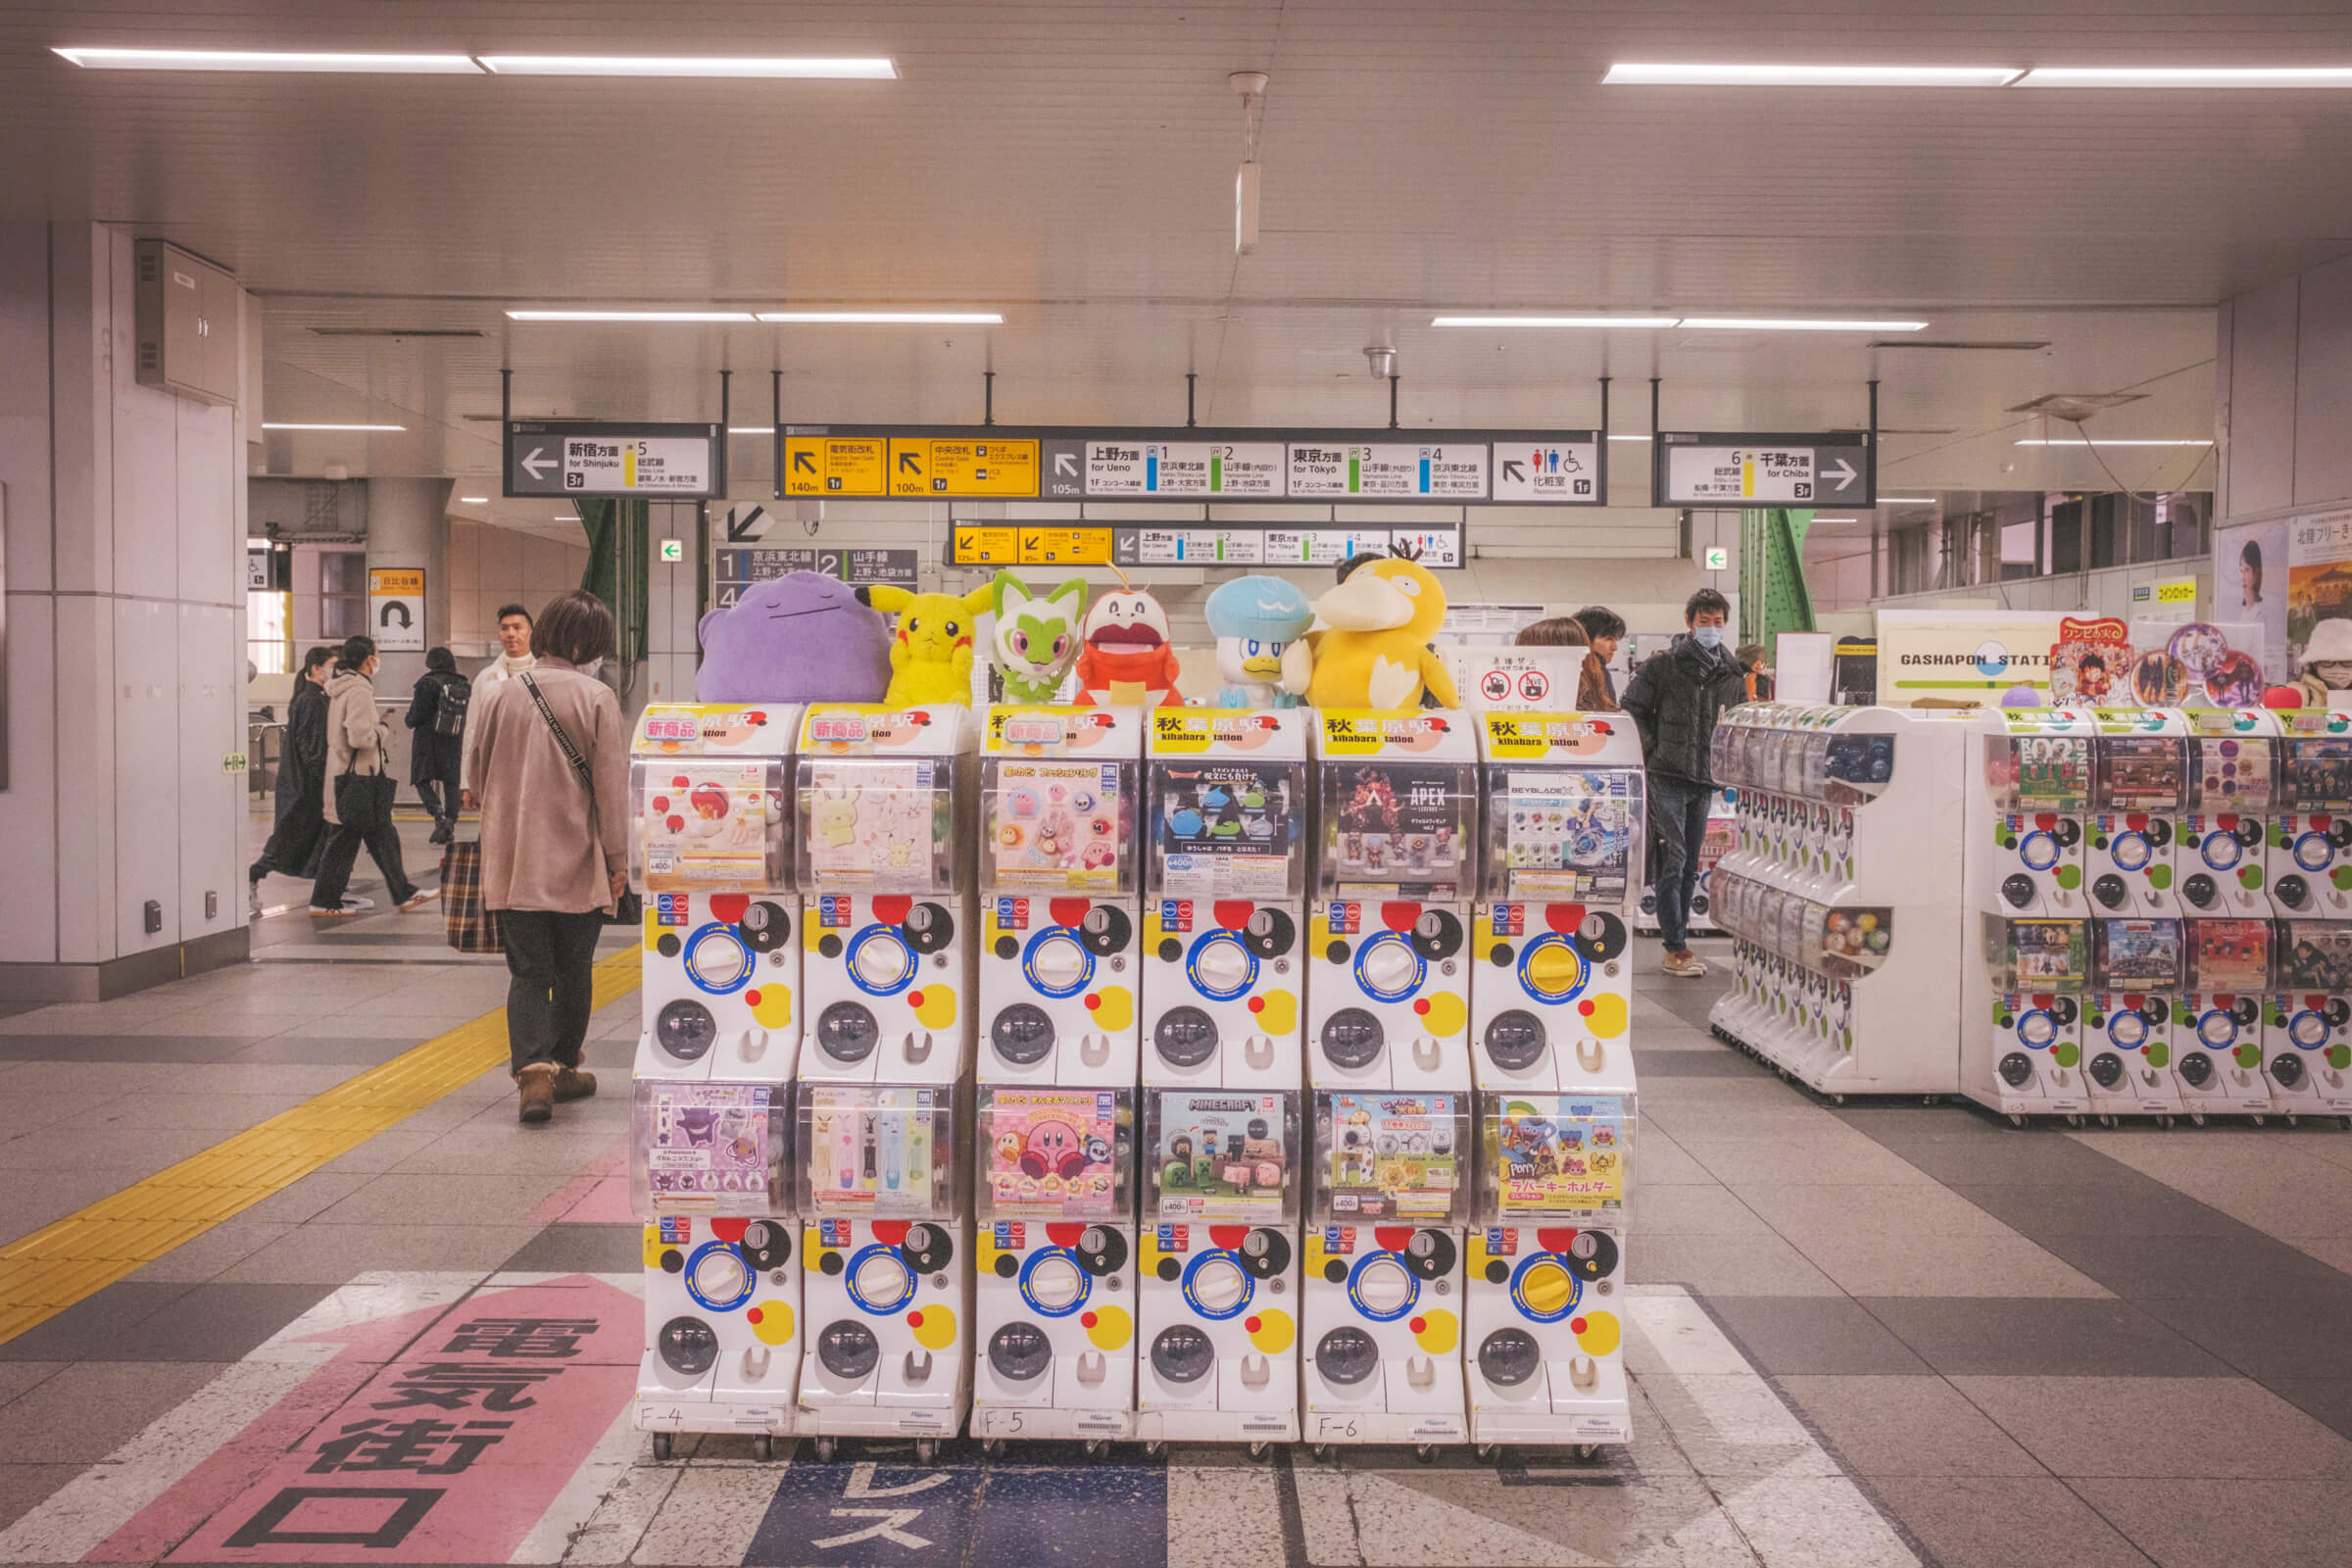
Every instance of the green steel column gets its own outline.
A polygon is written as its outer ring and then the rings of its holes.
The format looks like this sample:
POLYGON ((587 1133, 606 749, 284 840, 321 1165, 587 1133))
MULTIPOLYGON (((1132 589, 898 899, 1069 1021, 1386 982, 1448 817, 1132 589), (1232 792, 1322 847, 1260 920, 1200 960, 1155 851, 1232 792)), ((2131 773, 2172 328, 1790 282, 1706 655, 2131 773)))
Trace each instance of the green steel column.
POLYGON ((1815 621, 1803 566, 1802 545, 1815 513, 1809 510, 1769 509, 1741 511, 1740 577, 1740 643, 1761 643, 1770 648, 1781 631, 1814 631, 1815 621))

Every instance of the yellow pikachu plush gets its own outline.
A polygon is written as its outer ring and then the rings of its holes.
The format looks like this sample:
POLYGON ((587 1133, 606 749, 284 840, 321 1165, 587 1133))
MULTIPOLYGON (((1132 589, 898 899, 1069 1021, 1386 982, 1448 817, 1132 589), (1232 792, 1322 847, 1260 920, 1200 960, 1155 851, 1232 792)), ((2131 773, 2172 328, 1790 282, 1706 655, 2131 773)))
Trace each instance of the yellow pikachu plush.
POLYGON ((891 585, 858 587, 856 597, 874 610, 899 615, 889 654, 892 676, 883 700, 889 705, 969 704, 977 619, 992 604, 992 589, 987 584, 962 597, 938 593, 912 593, 891 585))

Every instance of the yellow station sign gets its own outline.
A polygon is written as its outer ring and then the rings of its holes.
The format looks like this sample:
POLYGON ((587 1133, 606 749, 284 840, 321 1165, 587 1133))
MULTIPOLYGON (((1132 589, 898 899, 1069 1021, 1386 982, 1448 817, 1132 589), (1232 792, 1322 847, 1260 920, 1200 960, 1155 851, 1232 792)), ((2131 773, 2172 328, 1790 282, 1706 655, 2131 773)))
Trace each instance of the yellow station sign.
POLYGON ((943 497, 1036 497, 1039 486, 1039 442, 1035 439, 953 439, 890 437, 889 442, 888 493, 892 498, 912 499, 943 497))
POLYGON ((886 493, 885 474, 888 442, 881 436, 789 436, 785 438, 783 494, 790 497, 880 497, 886 493))
POLYGON ((1020 564, 1019 530, 1011 526, 959 524, 953 528, 951 561, 957 564, 1007 566, 1020 564))
POLYGON ((1111 561, 1112 529, 1105 527, 1046 527, 1024 526, 1019 529, 1019 561, 1024 565, 1108 564, 1111 561))

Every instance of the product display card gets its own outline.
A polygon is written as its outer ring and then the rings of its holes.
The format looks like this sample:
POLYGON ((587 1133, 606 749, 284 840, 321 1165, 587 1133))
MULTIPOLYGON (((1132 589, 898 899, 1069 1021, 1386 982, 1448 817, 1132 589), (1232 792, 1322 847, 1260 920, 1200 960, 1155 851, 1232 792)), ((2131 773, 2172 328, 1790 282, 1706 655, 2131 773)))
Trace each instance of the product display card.
POLYGON ((2078 920, 2013 920, 2008 923, 2015 984, 2022 990, 2079 990, 2086 972, 2083 928, 2078 920))
POLYGON ((2098 947, 2096 979, 2102 988, 2121 991, 2174 991, 2180 988, 2181 976, 2179 923, 2166 920, 2104 919, 2096 922, 2095 933, 2098 947))
POLYGON ((2279 988, 2300 992, 2352 994, 2352 924, 2315 921, 2289 921, 2284 924, 2278 960, 2279 988))
POLYGON ((1330 1117, 1322 1148, 1332 1214, 1337 1219, 1446 1219, 1454 1211, 1467 1168, 1456 1146, 1458 1118, 1465 1097, 1454 1094, 1329 1094, 1317 1109, 1330 1117))
POLYGON ((805 1085, 806 1150, 813 1207, 826 1213, 881 1216, 928 1214, 933 1208, 934 1162, 951 1158, 951 1151, 942 1147, 949 1091, 904 1087, 805 1085))
POLYGON ((1006 760, 997 762, 991 839, 998 884, 1074 890, 1116 890, 1124 836, 1118 765, 1058 760, 1006 760))
POLYGON ((936 857, 948 853, 950 827, 947 778, 939 765, 928 761, 885 762, 859 761, 807 764, 804 807, 808 812, 809 868, 814 879, 835 887, 867 882, 902 883, 929 878, 936 857))
POLYGON ((1027 1215, 1075 1220, 1109 1219, 1120 1214, 1116 1161, 1127 1146, 1119 1125, 1118 1093, 1110 1090, 995 1088, 982 1090, 977 1128, 985 1150, 983 1179, 988 1191, 983 1200, 995 1216, 1027 1215))
POLYGON ((1151 1152, 1158 1179, 1157 1217, 1161 1219, 1252 1219, 1281 1213, 1293 1153, 1284 1141, 1285 1103, 1282 1095, 1205 1091, 1156 1091, 1156 1145, 1151 1152))
POLYGON ((760 883, 782 828, 782 811, 772 808, 771 791, 779 782, 772 763, 694 760, 651 765, 640 786, 644 809, 639 829, 649 889, 679 892, 700 885, 755 886, 760 883))
POLYGON ((1462 769, 1442 764, 1367 763, 1353 765, 1326 762, 1326 802, 1336 824, 1336 861, 1339 882, 1396 885, 1426 897, 1447 897, 1464 876, 1465 817, 1472 803, 1462 769))
POLYGON ((2183 788, 2183 738, 2161 736, 2108 736, 2099 740, 2100 806, 2119 811, 2151 811, 2180 809, 2183 788))
POLYGON ((2286 810, 2352 809, 2352 737, 2293 738, 2284 741, 2279 806, 2286 810))
POLYGON ((2270 985, 2271 925, 2268 921, 2248 919, 2199 919, 2185 922, 2190 932, 2191 983, 2200 994, 2234 994, 2264 991, 2270 985))
POLYGON ((1513 895, 1563 895, 1602 904, 1622 903, 1627 895, 1638 815, 1632 772, 1622 769, 1512 771, 1506 777, 1504 798, 1490 805, 1506 812, 1503 839, 1513 895))
POLYGON ((641 1141, 645 1178, 654 1206, 661 1210, 700 1209, 724 1214, 766 1214, 770 1206, 771 1116, 782 1114, 778 1086, 760 1084, 693 1083, 640 1080, 637 1086, 634 1136, 641 1141))
POLYGON ((2086 736, 2029 736, 2015 740, 2014 799, 2020 808, 2077 808, 2085 803, 2090 779, 2090 738, 2086 736))
POLYGON ((1155 852, 1161 857, 1161 891, 1181 898, 1284 898, 1293 892, 1293 770, 1284 764, 1160 762, 1158 766, 1158 820, 1155 825, 1155 852))
POLYGON ((2273 801, 2274 740, 2260 737, 2217 738, 2200 736, 2192 741, 2190 754, 2195 776, 2195 808, 2207 811, 2259 811, 2267 809, 2273 801))
POLYGON ((1632 1117, 1623 1100, 1609 1097, 1511 1096, 1498 1110, 1495 1177, 1497 1204, 1504 1219, 1622 1211, 1626 1200, 1632 1117))

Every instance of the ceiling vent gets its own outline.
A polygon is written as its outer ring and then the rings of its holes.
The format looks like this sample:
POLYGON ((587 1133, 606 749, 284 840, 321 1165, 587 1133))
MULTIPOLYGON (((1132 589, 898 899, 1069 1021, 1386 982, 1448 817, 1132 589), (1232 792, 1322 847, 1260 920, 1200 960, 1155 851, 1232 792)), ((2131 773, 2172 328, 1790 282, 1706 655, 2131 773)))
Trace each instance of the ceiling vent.
POLYGON ((2143 399, 2147 394, 2133 393, 2107 393, 2103 394, 2050 394, 2010 408, 2005 412, 2030 416, 2041 416, 2079 424, 2097 413, 2143 399))

